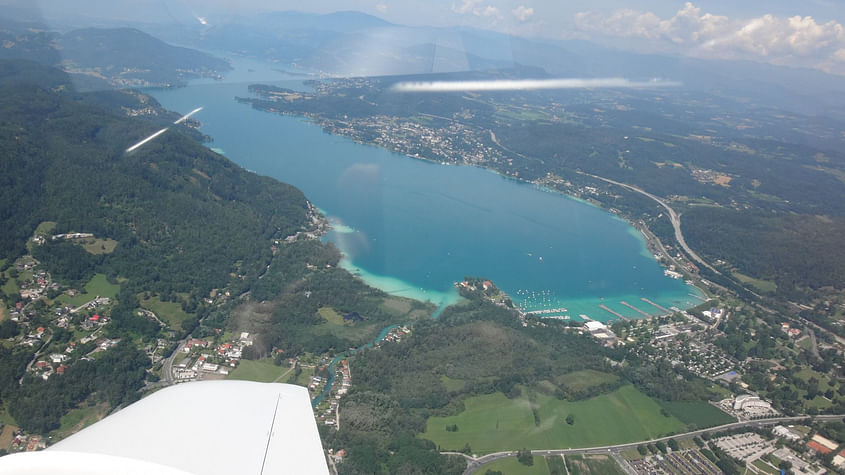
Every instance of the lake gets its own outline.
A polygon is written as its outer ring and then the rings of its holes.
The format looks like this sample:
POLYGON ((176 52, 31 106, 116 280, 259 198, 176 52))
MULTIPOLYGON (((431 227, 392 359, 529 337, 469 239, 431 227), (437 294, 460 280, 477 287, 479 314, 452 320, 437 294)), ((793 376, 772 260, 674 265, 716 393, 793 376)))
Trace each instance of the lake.
POLYGON ((590 204, 475 167, 442 165, 419 160, 328 134, 304 119, 261 112, 233 99, 248 96, 247 86, 253 82, 274 83, 295 89, 303 86, 266 67, 240 65, 226 82, 200 81, 186 88, 148 91, 167 108, 184 113, 203 106, 194 118, 202 122, 202 131, 214 138, 210 146, 246 169, 287 182, 301 189, 329 218, 335 228, 325 237, 344 251, 344 266, 370 284, 388 292, 445 305, 459 300, 453 284, 468 276, 480 276, 491 279, 520 305, 531 310, 566 307, 564 314, 575 318, 582 313, 602 322, 616 317, 597 306, 603 304, 621 314, 635 318, 641 315, 620 303, 624 301, 652 315, 660 311, 640 299, 646 298, 662 306, 686 308, 700 303, 700 291, 682 281, 668 278, 646 247, 645 239, 635 228, 614 215, 590 204))

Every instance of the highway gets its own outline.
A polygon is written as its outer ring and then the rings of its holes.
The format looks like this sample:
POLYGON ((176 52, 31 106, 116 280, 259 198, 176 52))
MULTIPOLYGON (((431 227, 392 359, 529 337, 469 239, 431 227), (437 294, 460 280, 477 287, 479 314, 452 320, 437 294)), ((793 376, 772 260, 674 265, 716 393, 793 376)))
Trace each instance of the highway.
MULTIPOLYGON (((832 415, 784 417, 770 418, 738 422, 723 425, 654 439, 621 444, 595 447, 540 450, 531 450, 532 454, 536 456, 559 455, 576 455, 590 453, 601 453, 610 454, 628 449, 634 449, 639 445, 655 443, 659 441, 667 441, 671 439, 691 438, 706 433, 712 433, 747 427, 759 427, 784 423, 795 422, 810 419, 817 421, 838 421, 845 418, 845 414, 832 415)), ((517 455, 516 450, 492 453, 477 458, 459 452, 440 452, 445 455, 462 455, 467 461, 468 467, 463 473, 469 475, 475 472, 485 465, 494 461, 517 455)))
POLYGON ((669 214, 670 220, 674 229, 675 237, 679 244, 683 249, 693 260, 717 274, 721 276, 721 273, 696 254, 687 244, 682 233, 680 223, 680 217, 665 201, 660 198, 637 187, 588 173, 578 172, 584 175, 619 186, 641 194, 655 201, 665 208, 669 214))

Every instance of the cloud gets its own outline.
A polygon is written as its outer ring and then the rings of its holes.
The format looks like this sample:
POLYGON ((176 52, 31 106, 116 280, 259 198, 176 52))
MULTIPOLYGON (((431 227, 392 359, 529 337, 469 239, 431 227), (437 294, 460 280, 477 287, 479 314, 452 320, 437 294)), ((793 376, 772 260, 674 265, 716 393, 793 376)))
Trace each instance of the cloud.
POLYGON ((512 14, 520 21, 523 22, 527 20, 534 15, 534 9, 531 7, 527 7, 524 5, 520 5, 511 11, 512 14))
POLYGON ((378 3, 377 5, 376 3, 375 9, 380 12, 383 13, 387 12, 388 8, 386 4, 384 3, 378 3))
POLYGON ((452 11, 464 15, 465 14, 471 14, 480 17, 486 17, 501 18, 501 15, 497 7, 490 5, 484 5, 482 0, 462 0, 460 5, 452 4, 452 11))
POLYGON ((678 82, 658 80, 644 81, 632 81, 622 78, 567 78, 563 79, 491 80, 465 81, 404 82, 394 84, 390 89, 396 92, 449 92, 482 91, 533 90, 544 89, 575 89, 598 88, 651 88, 680 86, 678 82))
POLYGON ((809 16, 778 17, 770 14, 748 19, 742 19, 706 13, 688 1, 675 15, 669 18, 661 18, 654 13, 627 9, 617 10, 609 14, 592 11, 576 13, 575 20, 577 28, 585 32, 620 37, 636 37, 668 45, 693 56, 726 59, 755 59, 777 64, 815 67, 828 71, 838 62, 845 68, 845 28, 836 21, 821 23, 809 16))

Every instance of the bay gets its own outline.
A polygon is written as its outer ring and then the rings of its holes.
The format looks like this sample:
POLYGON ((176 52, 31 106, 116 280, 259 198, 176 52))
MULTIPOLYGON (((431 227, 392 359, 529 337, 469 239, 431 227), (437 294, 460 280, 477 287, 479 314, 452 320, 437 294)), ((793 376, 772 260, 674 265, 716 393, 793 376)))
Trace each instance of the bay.
POLYGON ((324 211, 335 227, 325 238, 338 246, 346 256, 342 265, 372 285, 395 294, 447 305, 459 299, 453 284, 467 276, 484 276, 511 295, 517 304, 531 310, 566 307, 564 314, 575 318, 582 313, 602 322, 616 317, 599 307, 600 303, 627 317, 638 318, 640 314, 621 304, 622 300, 650 314, 660 313, 657 308, 640 300, 644 297, 664 307, 687 308, 700 303, 700 292, 682 281, 668 278, 646 247, 644 237, 627 222, 595 206, 475 167, 441 165, 404 156, 329 134, 307 120, 258 111, 233 99, 248 96, 247 85, 257 82, 275 82, 291 88, 303 88, 298 80, 277 82, 285 76, 266 68, 252 75, 240 67, 233 75, 236 81, 199 82, 183 88, 148 91, 168 109, 184 112, 203 107, 194 117, 202 122, 202 131, 214 138, 210 146, 245 168, 299 187, 312 203, 324 211))

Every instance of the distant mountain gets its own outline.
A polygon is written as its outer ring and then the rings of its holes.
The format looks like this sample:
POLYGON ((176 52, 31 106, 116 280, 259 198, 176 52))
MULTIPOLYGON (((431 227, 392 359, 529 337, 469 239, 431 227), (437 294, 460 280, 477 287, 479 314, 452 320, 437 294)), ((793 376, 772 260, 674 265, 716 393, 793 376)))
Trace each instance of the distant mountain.
POLYGON ((227 62, 203 52, 170 45, 136 29, 127 28, 111 29, 103 29, 90 28, 70 32, 58 38, 58 49, 63 58, 61 65, 70 70, 94 71, 119 82, 145 81, 153 84, 168 83, 178 83, 190 78, 197 77, 216 76, 230 68, 227 62))
POLYGON ((812 70, 781 67, 747 61, 721 61, 621 51, 584 41, 561 41, 535 38, 527 39, 496 32, 467 28, 410 27, 393 24, 363 13, 345 12, 322 15, 293 12, 282 12, 208 20, 211 26, 202 29, 192 25, 167 26, 156 29, 154 34, 207 50, 224 51, 277 62, 288 68, 297 68, 341 76, 410 74, 507 68, 522 65, 544 68, 550 75, 565 77, 623 77, 635 79, 665 78, 682 82, 685 89, 710 94, 721 98, 809 115, 824 116, 845 122, 845 82, 839 77, 812 70))
POLYGON ((86 89, 98 89, 110 87, 172 86, 182 84, 189 79, 201 77, 216 77, 231 68, 227 62, 206 53, 170 45, 136 29, 129 28, 103 29, 92 28, 77 30, 64 34, 46 31, 39 24, 0 20, 0 41, 4 45, 0 50, 0 59, 27 59, 51 66, 58 66, 74 75, 76 85, 86 89))

